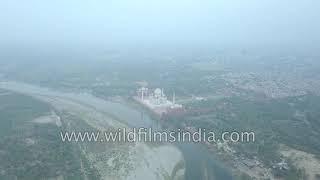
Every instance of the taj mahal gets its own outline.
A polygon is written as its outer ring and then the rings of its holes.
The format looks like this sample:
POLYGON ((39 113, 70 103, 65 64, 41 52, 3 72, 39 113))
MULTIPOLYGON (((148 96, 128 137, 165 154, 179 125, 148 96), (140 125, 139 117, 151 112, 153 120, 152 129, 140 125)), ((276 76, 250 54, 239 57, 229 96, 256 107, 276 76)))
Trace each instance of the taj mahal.
POLYGON ((148 88, 144 87, 137 89, 137 95, 139 95, 135 98, 141 103, 153 110, 157 113, 166 113, 168 109, 178 109, 182 108, 182 105, 181 104, 177 104, 176 101, 175 93, 173 91, 172 100, 173 101, 168 100, 167 96, 165 94, 163 89, 157 88, 153 90, 153 91, 148 88))

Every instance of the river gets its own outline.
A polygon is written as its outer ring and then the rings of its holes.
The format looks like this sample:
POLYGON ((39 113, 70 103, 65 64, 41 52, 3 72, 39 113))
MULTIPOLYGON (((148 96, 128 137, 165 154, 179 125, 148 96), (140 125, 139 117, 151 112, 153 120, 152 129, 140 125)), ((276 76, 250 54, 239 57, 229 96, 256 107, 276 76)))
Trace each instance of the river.
MULTIPOLYGON (((86 93, 77 94, 73 93, 61 92, 46 88, 36 86, 28 84, 17 82, 0 82, 0 88, 15 91, 21 93, 32 95, 40 95, 72 99, 72 100, 95 107, 98 111, 106 112, 114 116, 123 121, 127 124, 132 127, 154 127, 157 123, 147 114, 143 108, 134 108, 130 106, 123 103, 114 102, 110 101, 106 101, 86 93)), ((231 180, 233 179, 229 169, 224 166, 205 146, 201 144, 187 143, 179 143, 175 144, 183 154, 185 161, 186 165, 185 180, 203 180, 207 179, 226 180, 231 180)))

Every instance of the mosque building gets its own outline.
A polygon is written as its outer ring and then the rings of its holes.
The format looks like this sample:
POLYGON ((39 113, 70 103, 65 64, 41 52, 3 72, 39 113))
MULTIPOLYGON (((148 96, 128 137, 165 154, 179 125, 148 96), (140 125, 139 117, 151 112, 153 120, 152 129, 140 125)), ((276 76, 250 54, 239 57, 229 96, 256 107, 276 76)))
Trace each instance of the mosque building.
POLYGON ((181 104, 177 104, 175 98, 175 94, 173 91, 172 100, 173 101, 168 100, 167 96, 165 94, 163 89, 157 88, 152 91, 145 87, 141 87, 143 88, 139 88, 137 91, 138 96, 135 99, 152 110, 158 114, 161 114, 166 113, 171 110, 177 109, 181 109, 182 107, 182 105, 181 104))

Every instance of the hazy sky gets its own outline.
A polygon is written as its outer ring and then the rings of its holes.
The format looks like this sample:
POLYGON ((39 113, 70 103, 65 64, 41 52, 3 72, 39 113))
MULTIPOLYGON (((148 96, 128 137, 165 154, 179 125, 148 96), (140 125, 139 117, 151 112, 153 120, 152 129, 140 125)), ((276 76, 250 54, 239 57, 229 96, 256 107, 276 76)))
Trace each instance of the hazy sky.
POLYGON ((149 44, 177 44, 182 43, 193 44, 236 44, 293 43, 307 43, 311 44, 320 42, 320 0, 314 0, 52 0, 0 0, 0 43, 5 44, 72 44, 138 44, 142 43, 149 44))

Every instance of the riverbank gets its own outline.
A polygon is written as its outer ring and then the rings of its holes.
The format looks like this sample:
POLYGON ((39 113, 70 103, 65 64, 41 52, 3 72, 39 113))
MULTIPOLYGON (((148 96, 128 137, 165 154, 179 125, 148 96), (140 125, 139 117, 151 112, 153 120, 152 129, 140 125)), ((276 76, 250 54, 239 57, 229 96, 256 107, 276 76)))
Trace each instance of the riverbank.
MULTIPOLYGON (((184 167, 180 165, 185 163, 181 152, 174 145, 163 145, 153 146, 143 143, 132 143, 128 144, 118 143, 109 144, 101 143, 80 143, 79 146, 83 155, 98 172, 103 180, 117 179, 161 179, 165 180, 169 179, 176 180, 183 178, 184 172, 184 167)), ((8 83, 0 83, 0 88, 2 88, 32 96, 50 104, 58 111, 61 116, 62 123, 68 131, 86 129, 95 129, 101 131, 105 131, 111 128, 128 127, 132 127, 132 125, 137 124, 141 126, 146 125, 150 125, 148 118, 140 119, 140 112, 118 103, 105 101, 88 94, 80 94, 64 93, 41 88, 24 84, 14 83, 6 82, 8 83), (118 121, 120 118, 122 122, 118 121)))

